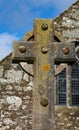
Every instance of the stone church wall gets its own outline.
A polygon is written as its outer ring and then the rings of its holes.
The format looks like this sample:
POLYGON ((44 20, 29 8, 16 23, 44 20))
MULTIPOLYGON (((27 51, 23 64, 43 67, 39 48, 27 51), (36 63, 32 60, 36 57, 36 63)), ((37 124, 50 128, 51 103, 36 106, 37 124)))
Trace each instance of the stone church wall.
POLYGON ((32 128, 32 91, 33 81, 32 83, 33 78, 29 76, 23 71, 22 70, 20 66, 15 64, 15 65, 11 63, 11 56, 7 57, 6 58, 6 59, 2 61, 2 62, 0 66, 0 130, 31 130, 32 128))

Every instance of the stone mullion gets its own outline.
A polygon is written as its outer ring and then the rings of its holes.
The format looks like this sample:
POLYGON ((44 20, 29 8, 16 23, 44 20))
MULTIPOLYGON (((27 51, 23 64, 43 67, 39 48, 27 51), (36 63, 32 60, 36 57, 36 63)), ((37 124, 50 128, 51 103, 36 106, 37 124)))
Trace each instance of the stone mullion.
POLYGON ((67 65, 66 70, 66 102, 67 106, 71 106, 72 102, 71 104, 72 101, 71 98, 71 65, 67 65))

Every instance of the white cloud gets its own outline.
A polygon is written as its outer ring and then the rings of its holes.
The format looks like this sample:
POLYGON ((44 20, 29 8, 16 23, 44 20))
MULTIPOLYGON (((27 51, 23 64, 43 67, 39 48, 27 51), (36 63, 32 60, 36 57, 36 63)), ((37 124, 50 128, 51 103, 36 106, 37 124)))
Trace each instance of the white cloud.
POLYGON ((17 40, 20 38, 14 34, 12 34, 12 35, 6 32, 1 34, 0 35, 0 60, 9 54, 12 50, 12 41, 17 40))

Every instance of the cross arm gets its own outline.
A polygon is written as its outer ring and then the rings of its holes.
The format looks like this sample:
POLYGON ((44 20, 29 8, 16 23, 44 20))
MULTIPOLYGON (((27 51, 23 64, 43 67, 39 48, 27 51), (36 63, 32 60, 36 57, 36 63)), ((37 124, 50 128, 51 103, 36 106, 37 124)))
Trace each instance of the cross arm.
POLYGON ((60 63, 58 62, 62 63, 62 62, 66 63, 70 63, 76 61, 75 55, 76 57, 75 47, 75 43, 71 43, 63 42, 65 43, 59 42, 60 43, 53 42, 55 43, 51 43, 51 47, 53 52, 54 52, 54 59, 55 63, 60 63))
POLYGON ((35 43, 34 41, 14 41, 13 43, 13 47, 12 60, 13 63, 26 62, 33 63, 34 61, 35 55, 34 54, 34 50, 33 52, 35 43))

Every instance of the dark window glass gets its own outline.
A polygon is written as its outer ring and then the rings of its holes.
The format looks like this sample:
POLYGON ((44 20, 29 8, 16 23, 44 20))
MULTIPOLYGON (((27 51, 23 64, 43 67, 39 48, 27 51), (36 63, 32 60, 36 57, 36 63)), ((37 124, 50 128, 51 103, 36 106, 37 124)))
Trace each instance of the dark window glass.
POLYGON ((66 105, 66 69, 62 71, 57 77, 57 105, 66 105))
POLYGON ((75 106, 79 106, 79 65, 75 63, 75 64, 72 65, 72 75, 71 73, 72 77, 72 83, 71 87, 72 93, 72 105, 75 106))

